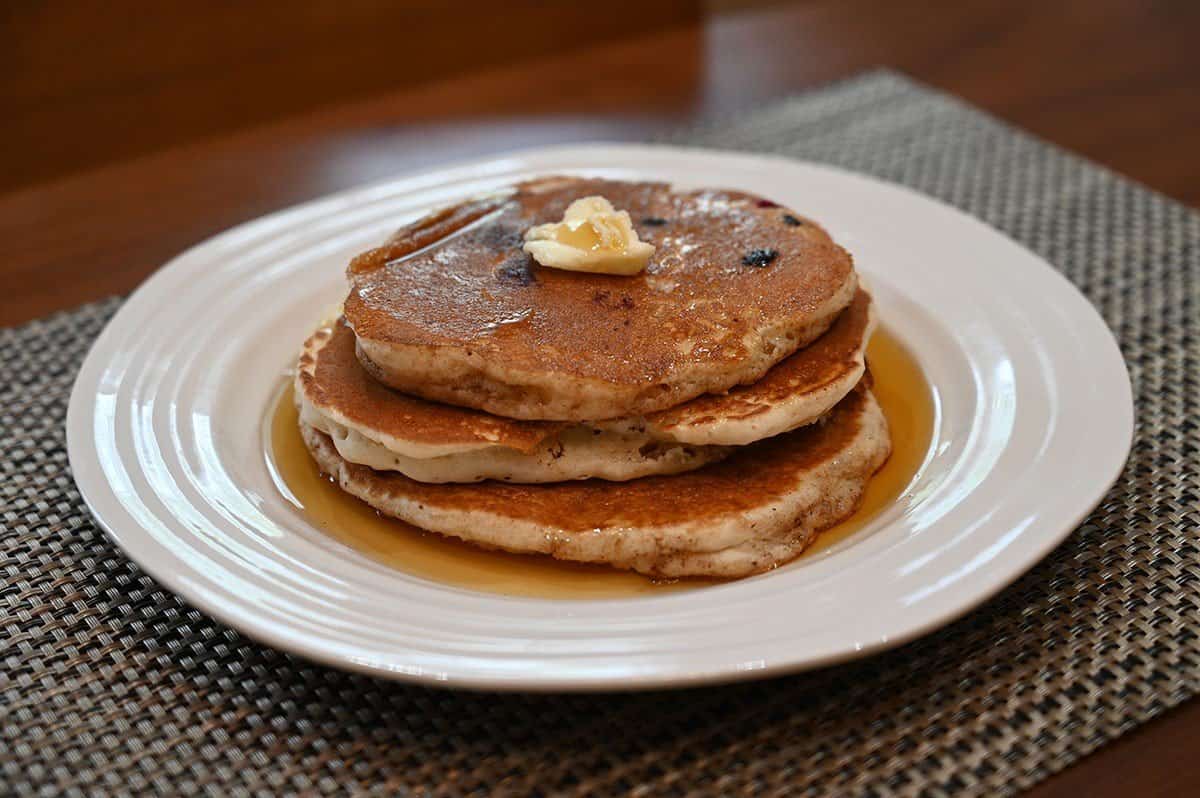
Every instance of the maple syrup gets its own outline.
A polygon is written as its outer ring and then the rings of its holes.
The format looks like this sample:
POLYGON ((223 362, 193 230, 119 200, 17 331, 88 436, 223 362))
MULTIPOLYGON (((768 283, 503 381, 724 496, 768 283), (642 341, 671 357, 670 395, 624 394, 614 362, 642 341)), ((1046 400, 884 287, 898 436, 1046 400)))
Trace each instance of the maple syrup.
MULTIPOLYGON (((378 514, 373 508, 344 492, 322 475, 303 444, 290 382, 281 391, 268 419, 266 449, 269 468, 282 495, 317 528, 368 557, 416 576, 452 586, 508 595, 570 599, 603 598, 655 595, 718 584, 718 580, 690 579, 661 581, 613 568, 561 562, 542 555, 518 555, 487 551, 378 514)), ((919 472, 930 447, 935 419, 935 402, 931 388, 911 354, 883 328, 873 336, 867 351, 874 382, 873 391, 889 423, 893 446, 891 457, 869 482, 860 507, 853 516, 820 534, 801 559, 815 555, 861 530, 876 514, 900 500, 919 472)))

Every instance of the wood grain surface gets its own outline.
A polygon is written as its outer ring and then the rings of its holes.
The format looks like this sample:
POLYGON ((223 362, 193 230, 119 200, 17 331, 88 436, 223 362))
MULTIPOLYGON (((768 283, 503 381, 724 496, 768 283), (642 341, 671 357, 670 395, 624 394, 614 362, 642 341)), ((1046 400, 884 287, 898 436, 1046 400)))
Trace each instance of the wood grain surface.
POLYGON ((6 112, 0 135, 5 151, 23 154, 0 173, 0 191, 318 107, 512 61, 528 55, 565 52, 626 36, 633 18, 642 32, 650 33, 699 18, 700 0, 605 0, 604 14, 587 4, 538 0, 354 0, 286 2, 279 0, 244 0, 198 4, 178 2, 41 0, 9 3, 0 14, 0 105, 6 112))
MULTIPOLYGON (((230 132, 225 126, 175 125, 161 141, 170 148, 85 171, 55 170, 29 161, 54 157, 89 136, 86 116, 102 112, 105 103, 82 78, 56 86, 46 77, 9 73, 0 85, 53 92, 71 136, 41 144, 0 129, 0 171, 18 175, 61 174, 0 195, 0 285, 0 324, 14 324, 110 294, 129 291, 173 254, 239 221, 338 189, 457 159, 531 145, 590 139, 637 140, 705 116, 737 112, 874 66, 894 67, 1195 207, 1200 201, 1200 3, 1184 0, 1101 0, 1070 2, 979 0, 915 4, 870 0, 812 0, 682 17, 649 30, 630 23, 623 35, 547 53, 532 47, 444 71, 427 69, 403 85, 373 84, 339 95, 323 84, 319 106, 305 113, 230 132)), ((1200 796, 1200 703, 1194 701, 1125 736, 1031 792, 1038 796, 1200 796)), ((243 85, 235 68, 196 76, 205 87, 200 102, 226 92, 269 92, 270 79, 243 85)), ((489 34, 503 39, 522 18, 489 17, 489 34)), ((395 55, 399 65, 438 52, 427 44, 395 55)), ((195 109, 172 109, 169 99, 158 99, 171 119, 194 119, 195 109)), ((11 15, 0 31, 16 37, 11 15)))

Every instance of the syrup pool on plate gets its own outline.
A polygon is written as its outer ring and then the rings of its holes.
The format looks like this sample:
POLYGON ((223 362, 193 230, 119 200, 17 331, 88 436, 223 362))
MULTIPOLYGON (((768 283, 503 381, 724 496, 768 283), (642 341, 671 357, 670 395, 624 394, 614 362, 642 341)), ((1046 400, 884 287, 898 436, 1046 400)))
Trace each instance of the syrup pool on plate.
MULTIPOLYGON (((298 428, 290 381, 280 393, 267 420, 265 447, 269 468, 282 495, 316 528, 363 554, 406 573, 452 586, 500 594, 547 598, 580 599, 656 595, 720 584, 719 580, 695 579, 657 581, 638 574, 605 567, 560 562, 541 555, 517 555, 488 551, 428 532, 380 514, 366 504, 344 492, 323 475, 307 451, 298 428)), ((869 482, 860 507, 851 517, 820 534, 800 559, 812 556, 853 535, 882 511, 903 498, 926 458, 934 427, 935 405, 931 388, 912 355, 883 328, 872 337, 867 354, 874 381, 872 389, 888 421, 893 444, 891 457, 869 482)))

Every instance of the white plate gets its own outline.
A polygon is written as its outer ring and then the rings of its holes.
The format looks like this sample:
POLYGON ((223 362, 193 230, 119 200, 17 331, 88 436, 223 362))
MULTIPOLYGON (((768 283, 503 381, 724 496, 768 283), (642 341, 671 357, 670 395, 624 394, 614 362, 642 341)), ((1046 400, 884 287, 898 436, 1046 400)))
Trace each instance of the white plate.
POLYGON ((196 606, 253 638, 327 664, 387 677, 465 687, 538 690, 628 688, 735 680, 831 664, 903 643, 960 616, 1007 585, 1065 538, 1100 500, 1126 460, 1132 434, 1132 401, 1126 368, 1111 334, 1089 303, 1045 262, 981 222, 910 190, 827 167, 774 158, 684 149, 597 145, 524 152, 350 191, 246 223, 186 251, 154 275, 125 304, 95 343, 76 382, 67 418, 70 461, 83 497, 109 535, 150 574, 196 606), (874 287, 884 324, 915 353, 939 396, 934 445, 912 490, 853 538, 822 555, 758 577, 697 591, 628 599, 555 601, 504 597, 448 587, 388 569, 330 539, 306 523, 276 492, 262 452, 261 424, 279 375, 322 310, 341 296, 347 259, 430 207, 539 173, 567 172, 742 189, 768 196, 816 218, 850 251, 874 287))

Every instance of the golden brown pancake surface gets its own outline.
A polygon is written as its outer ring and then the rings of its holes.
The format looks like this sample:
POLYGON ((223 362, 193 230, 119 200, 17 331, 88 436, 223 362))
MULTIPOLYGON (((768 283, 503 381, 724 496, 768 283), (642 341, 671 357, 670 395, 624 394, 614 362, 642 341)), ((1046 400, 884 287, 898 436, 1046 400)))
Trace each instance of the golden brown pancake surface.
POLYGON ((703 393, 755 380, 772 365, 824 331, 853 295, 855 280, 851 259, 819 226, 773 203, 734 191, 673 192, 664 184, 549 177, 521 185, 507 198, 469 203, 441 212, 401 231, 386 245, 357 257, 348 271, 352 286, 344 307, 347 320, 360 340, 359 355, 376 377, 404 391, 514 417, 587 420, 658 411, 703 393), (657 246, 645 272, 635 276, 610 276, 542 268, 521 250, 523 233, 533 225, 560 220, 569 202, 596 193, 631 215, 639 237, 657 246))

